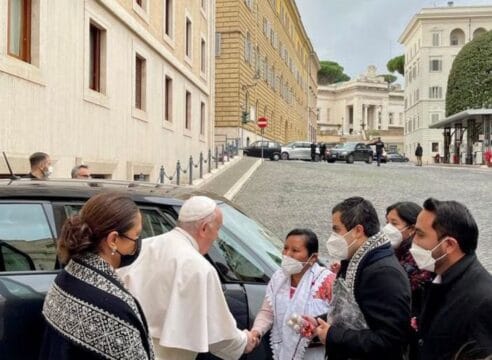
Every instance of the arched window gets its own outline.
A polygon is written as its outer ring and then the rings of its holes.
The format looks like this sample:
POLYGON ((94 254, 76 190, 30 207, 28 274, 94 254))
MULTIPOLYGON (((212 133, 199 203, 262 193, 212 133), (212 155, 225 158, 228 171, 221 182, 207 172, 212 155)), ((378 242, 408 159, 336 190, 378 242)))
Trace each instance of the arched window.
POLYGON ((465 34, 462 29, 457 28, 457 29, 452 30, 450 34, 450 45, 453 46, 457 46, 464 45, 465 41, 465 34))
POLYGON ((474 39, 478 36, 486 32, 487 31, 483 28, 477 28, 473 33, 473 39, 474 39))

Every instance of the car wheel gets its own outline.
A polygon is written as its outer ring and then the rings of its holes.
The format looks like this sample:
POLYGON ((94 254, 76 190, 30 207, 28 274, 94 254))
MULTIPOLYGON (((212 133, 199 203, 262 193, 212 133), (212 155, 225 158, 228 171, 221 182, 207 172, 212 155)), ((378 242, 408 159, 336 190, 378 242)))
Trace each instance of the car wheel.
POLYGON ((346 162, 350 164, 354 163, 354 158, 353 154, 349 154, 351 155, 348 155, 346 162))
POLYGON ((281 159, 284 160, 289 160, 289 154, 285 152, 284 151, 281 155, 281 159))
POLYGON ((373 156, 371 155, 369 155, 367 160, 366 163, 371 164, 373 161, 373 156))
POLYGON ((280 155, 278 153, 274 153, 276 154, 273 154, 271 160, 276 161, 278 161, 280 159, 280 155))

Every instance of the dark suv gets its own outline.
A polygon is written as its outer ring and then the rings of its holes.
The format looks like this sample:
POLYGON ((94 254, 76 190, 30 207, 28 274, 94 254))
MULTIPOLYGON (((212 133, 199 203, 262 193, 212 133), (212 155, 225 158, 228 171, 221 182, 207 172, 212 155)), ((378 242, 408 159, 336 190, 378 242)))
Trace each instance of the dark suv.
POLYGON ((373 159, 373 150, 367 145, 363 143, 348 142, 343 144, 339 144, 332 148, 326 151, 326 157, 328 162, 343 161, 351 164, 355 161, 364 161, 368 163, 372 163, 373 159))
MULTIPOLYGON (((177 215, 184 199, 198 193, 189 189, 170 186, 159 186, 136 183, 92 180, 88 181, 64 180, 35 181, 25 179, 12 181, 0 180, 0 353, 3 359, 37 359, 44 327, 41 312, 44 297, 60 267, 56 257, 56 240, 65 219, 78 211, 89 197, 101 191, 114 190, 128 193, 140 208, 143 219, 142 237, 151 237, 171 230, 176 224, 177 215)), ((225 199, 201 192, 206 195, 215 198, 224 215, 223 226, 216 241, 206 257, 218 272, 229 307, 241 329, 250 328, 264 297, 266 285, 280 264, 282 243, 266 229, 254 221, 225 199)), ((267 336, 262 345, 244 359, 264 359, 270 356, 267 336)), ((213 355, 201 354, 200 359, 213 359, 213 355)))
POLYGON ((263 150, 263 158, 268 158, 274 161, 279 161, 281 154, 281 146, 278 142, 264 140, 262 141, 256 141, 252 143, 247 147, 243 149, 243 154, 247 156, 256 157, 262 157, 262 148, 263 150))

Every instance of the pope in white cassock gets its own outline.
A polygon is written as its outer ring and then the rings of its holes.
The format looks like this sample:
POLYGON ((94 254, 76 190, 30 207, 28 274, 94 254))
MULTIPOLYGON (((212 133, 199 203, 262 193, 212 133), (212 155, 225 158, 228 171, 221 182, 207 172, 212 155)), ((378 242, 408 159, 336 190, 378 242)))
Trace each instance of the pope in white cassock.
POLYGON ((146 316, 150 333, 152 337, 157 359, 168 360, 180 360, 195 359, 198 353, 209 351, 220 358, 228 360, 238 359, 241 355, 254 349, 258 340, 247 331, 237 329, 235 320, 230 312, 224 296, 218 274, 211 264, 203 257, 208 251, 217 236, 222 223, 222 213, 213 200, 203 196, 194 196, 184 202, 179 214, 177 227, 168 233, 143 240, 141 254, 133 264, 119 270, 119 274, 132 294, 138 299, 146 316))

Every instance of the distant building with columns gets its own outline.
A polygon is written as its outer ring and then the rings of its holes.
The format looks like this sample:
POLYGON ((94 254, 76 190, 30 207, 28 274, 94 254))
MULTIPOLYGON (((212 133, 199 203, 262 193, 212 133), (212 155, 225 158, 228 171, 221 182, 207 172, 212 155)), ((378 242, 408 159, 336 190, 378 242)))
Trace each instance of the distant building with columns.
POLYGON ((323 141, 332 141, 337 142, 352 139, 367 140, 373 137, 380 136, 394 148, 402 149, 403 133, 404 93, 399 85, 389 85, 382 76, 378 76, 376 66, 369 66, 365 73, 350 81, 323 86, 318 86, 318 140, 323 141))

